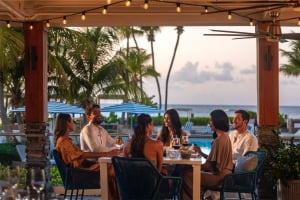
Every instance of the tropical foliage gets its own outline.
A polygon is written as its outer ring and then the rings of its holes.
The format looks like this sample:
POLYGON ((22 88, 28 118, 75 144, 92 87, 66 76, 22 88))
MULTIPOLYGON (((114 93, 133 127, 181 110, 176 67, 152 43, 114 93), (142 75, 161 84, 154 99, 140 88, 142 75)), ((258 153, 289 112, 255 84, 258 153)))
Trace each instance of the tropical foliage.
MULTIPOLYGON (((159 104, 161 105, 161 96, 158 78, 161 75, 155 70, 154 51, 153 45, 155 32, 159 31, 159 27, 107 27, 85 28, 62 28, 54 27, 48 29, 48 99, 55 100, 75 104, 75 103, 84 105, 90 102, 98 102, 98 98, 114 98, 123 99, 125 102, 131 100, 150 105, 156 105, 152 100, 154 96, 148 96, 144 90, 143 83, 145 78, 155 78, 160 100, 159 104), (151 54, 144 49, 139 46, 137 37, 146 35, 151 45, 151 54), (124 40, 127 43, 125 48, 121 45, 124 40), (130 39, 134 39, 134 45, 130 45, 130 39)), ((14 108, 23 105, 25 93, 24 88, 24 40, 22 30, 0 27, 0 109, 1 113, 7 113, 7 108, 10 107, 14 108)), ((6 115, 1 115, 2 124, 7 124, 6 115)), ((21 116, 14 116, 13 122, 20 122, 21 116)))
POLYGON ((279 142, 269 143, 271 144, 266 144, 262 145, 267 149, 269 160, 270 158, 270 163, 273 181, 274 187, 277 183, 279 179, 285 186, 289 180, 300 179, 300 146, 295 143, 294 138, 292 138, 288 141, 284 141, 280 136, 280 132, 273 129, 273 133, 277 136, 276 137, 279 142))
POLYGON ((280 66, 280 71, 284 73, 285 75, 290 76, 294 76, 296 77, 300 75, 300 41, 298 40, 294 40, 296 41, 292 41, 290 44, 292 50, 291 51, 281 50, 281 55, 287 58, 288 59, 288 63, 280 66))

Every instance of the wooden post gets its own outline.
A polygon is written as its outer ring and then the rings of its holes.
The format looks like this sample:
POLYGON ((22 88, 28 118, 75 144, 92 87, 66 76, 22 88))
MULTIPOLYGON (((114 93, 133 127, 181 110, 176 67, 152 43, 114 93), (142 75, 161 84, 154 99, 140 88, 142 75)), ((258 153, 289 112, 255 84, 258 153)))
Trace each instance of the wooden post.
MULTIPOLYGON (((26 126, 25 130, 26 138, 26 150, 27 160, 26 167, 28 172, 31 167, 36 167, 45 169, 46 175, 46 188, 45 193, 46 197, 50 196, 50 175, 49 177, 50 167, 49 154, 50 146, 47 128, 47 123, 48 115, 47 104, 48 100, 47 95, 47 77, 48 53, 47 42, 48 38, 47 33, 47 29, 42 21, 35 23, 25 23, 23 27, 25 35, 25 111, 25 120, 26 126)), ((30 174, 27 173, 26 185, 30 185, 30 174)), ((31 195, 34 195, 33 190, 31 190, 31 195)))

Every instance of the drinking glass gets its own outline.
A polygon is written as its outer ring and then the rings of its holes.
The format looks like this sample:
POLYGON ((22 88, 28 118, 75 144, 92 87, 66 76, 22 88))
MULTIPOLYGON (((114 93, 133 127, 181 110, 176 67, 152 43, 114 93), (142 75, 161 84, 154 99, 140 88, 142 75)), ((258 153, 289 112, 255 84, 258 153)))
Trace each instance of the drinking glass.
POLYGON ((31 184, 32 188, 36 191, 38 196, 37 195, 38 200, 40 200, 40 194, 41 192, 45 187, 46 182, 45 177, 45 171, 44 169, 36 168, 31 168, 30 170, 31 184))
POLYGON ((172 141, 172 145, 174 149, 179 149, 181 144, 180 143, 180 138, 173 138, 172 141))
POLYGON ((182 136, 182 141, 181 141, 183 146, 188 146, 189 142, 189 137, 187 136, 182 136))

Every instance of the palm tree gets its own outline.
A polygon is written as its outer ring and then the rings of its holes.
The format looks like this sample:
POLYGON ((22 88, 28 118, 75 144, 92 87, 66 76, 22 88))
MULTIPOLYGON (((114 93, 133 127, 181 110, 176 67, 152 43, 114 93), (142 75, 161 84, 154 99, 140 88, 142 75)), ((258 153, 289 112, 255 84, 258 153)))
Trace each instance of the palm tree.
POLYGON ((160 75, 152 68, 154 67, 145 64, 151 57, 143 48, 139 51, 135 48, 130 48, 128 56, 127 55, 127 49, 120 49, 113 58, 111 62, 107 64, 106 68, 107 67, 115 72, 116 76, 115 75, 115 80, 112 84, 108 85, 104 90, 106 95, 111 95, 115 94, 119 95, 124 96, 125 100, 133 100, 137 102, 142 102, 143 98, 146 94, 143 89, 138 86, 139 81, 144 77, 154 77, 160 75), (128 63, 128 67, 126 67, 126 63, 128 63))
POLYGON ((55 55, 57 62, 52 62, 57 64, 53 71, 52 91, 58 96, 63 96, 64 99, 71 103, 75 103, 72 101, 85 102, 89 102, 90 97, 95 99, 103 86, 105 85, 114 78, 112 73, 108 70, 103 70, 102 66, 110 60, 113 44, 117 41, 117 37, 114 34, 113 28, 96 27, 98 28, 89 28, 82 30, 64 30, 56 29, 58 33, 54 33, 53 51, 53 55, 55 55), (64 80, 66 84, 61 84, 64 80), (59 72, 59 75, 55 74, 59 72), (62 85, 62 87, 58 86, 62 85))
MULTIPOLYGON (((24 61, 25 60, 20 57, 14 68, 9 68, 7 71, 7 78, 5 82, 5 89, 8 97, 5 102, 9 102, 12 108, 15 108, 24 105, 25 87, 24 66, 25 66, 24 61)), ((12 116, 14 120, 12 121, 19 123, 19 124, 24 123, 20 112, 16 112, 14 116, 12 116)))
POLYGON ((173 66, 176 54, 180 39, 180 37, 184 30, 182 26, 177 26, 176 31, 177 29, 177 38, 172 58, 169 68, 167 75, 166 82, 166 88, 165 92, 166 90, 165 97, 165 110, 167 110, 168 104, 168 86, 170 74, 173 66))
POLYGON ((281 55, 288 58, 289 63, 287 64, 282 64, 280 67, 280 71, 284 73, 285 75, 290 76, 294 76, 296 77, 300 75, 300 41, 298 40, 294 40, 296 41, 292 41, 290 46, 292 47, 292 51, 279 50, 281 51, 281 55))
MULTIPOLYGON (((155 41, 155 32, 159 32, 160 31, 160 27, 156 26, 152 26, 148 27, 141 27, 141 31, 142 30, 146 33, 148 41, 150 42, 151 49, 152 63, 153 69, 156 70, 155 63, 155 57, 153 44, 155 41)), ((159 80, 157 75, 155 78, 158 92, 159 100, 159 109, 161 109, 162 105, 162 98, 160 85, 159 80)))
POLYGON ((2 125, 4 125, 8 124, 7 113, 7 111, 4 105, 4 84, 6 81, 7 77, 8 69, 16 67, 21 56, 22 57, 23 57, 24 51, 24 39, 23 35, 20 30, 12 28, 11 29, 4 27, 0 27, 0 109, 1 115, 2 125))

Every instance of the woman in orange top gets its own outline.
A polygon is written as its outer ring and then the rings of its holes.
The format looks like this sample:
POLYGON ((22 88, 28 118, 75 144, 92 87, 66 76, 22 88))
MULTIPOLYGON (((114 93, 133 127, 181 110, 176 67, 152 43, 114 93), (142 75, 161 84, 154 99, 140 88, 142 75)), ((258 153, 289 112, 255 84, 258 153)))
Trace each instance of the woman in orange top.
MULTIPOLYGON (((84 152, 72 142, 72 140, 69 136, 70 132, 74 131, 74 122, 72 118, 69 114, 60 113, 57 117, 54 130, 54 141, 56 150, 61 154, 62 158, 67 165, 74 167, 83 168, 87 168, 91 170, 100 170, 100 165, 96 162, 88 160, 90 158, 96 158, 104 156, 108 156, 108 157, 116 155, 120 155, 120 150, 115 149, 115 150, 108 152, 84 152)), ((118 193, 117 187, 114 175, 113 169, 111 166, 108 171, 109 183, 109 198, 114 200, 119 198, 118 193)))

